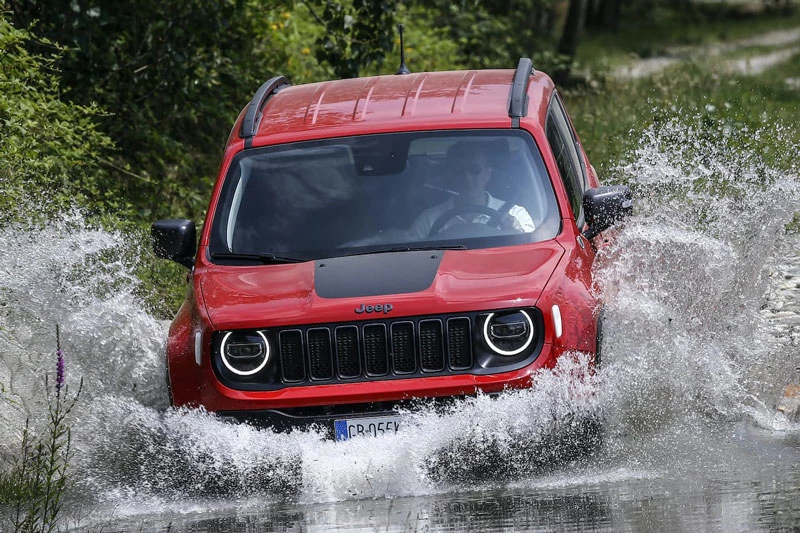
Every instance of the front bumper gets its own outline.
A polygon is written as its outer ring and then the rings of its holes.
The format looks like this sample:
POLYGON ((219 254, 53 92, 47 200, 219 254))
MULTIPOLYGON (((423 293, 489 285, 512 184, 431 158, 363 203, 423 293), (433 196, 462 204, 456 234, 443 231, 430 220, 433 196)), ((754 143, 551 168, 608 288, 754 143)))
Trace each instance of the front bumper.
POLYGON ((424 400, 410 400, 375 402, 356 404, 329 405, 313 407, 237 411, 220 411, 215 414, 222 420, 237 423, 244 423, 261 428, 267 428, 281 432, 296 430, 312 429, 324 432, 328 438, 334 438, 334 424, 335 420, 397 415, 398 413, 423 409, 430 409, 440 413, 465 397, 444 397, 424 400))
POLYGON ((206 368, 205 379, 200 383, 193 401, 185 403, 204 406, 209 411, 220 413, 234 413, 238 419, 247 418, 247 414, 278 412, 282 414, 260 417, 292 420, 295 413, 305 409, 321 409, 320 413, 324 415, 324 409, 350 409, 350 413, 372 413, 376 411, 345 407, 349 406, 390 405, 385 411, 391 411, 396 403, 424 399, 437 399, 470 396, 479 393, 493 394, 504 390, 529 388, 536 373, 542 369, 552 368, 565 349, 545 343, 537 358, 529 365, 516 370, 495 374, 476 375, 470 374, 339 384, 291 387, 275 391, 245 391, 228 388, 215 379, 212 368, 206 368))

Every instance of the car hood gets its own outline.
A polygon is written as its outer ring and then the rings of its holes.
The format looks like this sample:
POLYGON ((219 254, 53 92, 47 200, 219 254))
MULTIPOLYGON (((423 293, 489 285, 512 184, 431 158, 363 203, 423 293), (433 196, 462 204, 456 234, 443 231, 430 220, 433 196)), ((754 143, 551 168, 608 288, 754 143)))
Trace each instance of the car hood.
POLYGON ((208 317, 217 329, 261 327, 295 324, 338 322, 371 317, 353 313, 362 304, 369 306, 391 304, 391 317, 453 312, 517 305, 534 305, 564 252, 555 240, 533 245, 477 250, 395 252, 335 258, 295 264, 224 267, 218 266, 196 274, 208 317))

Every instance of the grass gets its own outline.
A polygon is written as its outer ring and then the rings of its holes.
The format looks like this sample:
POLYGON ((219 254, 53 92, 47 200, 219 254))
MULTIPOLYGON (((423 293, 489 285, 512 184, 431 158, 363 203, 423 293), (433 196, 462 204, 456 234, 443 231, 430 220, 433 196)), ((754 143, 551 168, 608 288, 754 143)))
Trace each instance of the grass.
POLYGON ((687 116, 687 121, 707 120, 719 127, 724 126, 736 131, 760 132, 758 136, 742 136, 737 149, 760 151, 765 163, 779 169, 797 168, 793 148, 800 143, 800 131, 795 126, 800 100, 800 90, 787 84, 785 79, 800 76, 800 57, 797 57, 758 76, 741 76, 709 72, 704 65, 689 63, 672 67, 653 77, 626 81, 608 80, 600 90, 584 89, 566 91, 564 99, 589 157, 605 182, 614 182, 613 169, 637 147, 642 130, 670 116, 681 114, 687 116))

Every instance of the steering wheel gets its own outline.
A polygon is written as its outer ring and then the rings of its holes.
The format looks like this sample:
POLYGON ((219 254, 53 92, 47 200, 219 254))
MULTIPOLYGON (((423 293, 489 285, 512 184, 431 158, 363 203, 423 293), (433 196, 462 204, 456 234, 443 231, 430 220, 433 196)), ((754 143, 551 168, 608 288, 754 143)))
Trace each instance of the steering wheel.
POLYGON ((489 216, 490 218, 485 224, 491 226, 500 227, 504 213, 484 205, 472 204, 454 208, 444 213, 438 217, 431 227, 429 234, 431 236, 435 235, 440 232, 447 222, 460 215, 468 213, 477 213, 489 216))

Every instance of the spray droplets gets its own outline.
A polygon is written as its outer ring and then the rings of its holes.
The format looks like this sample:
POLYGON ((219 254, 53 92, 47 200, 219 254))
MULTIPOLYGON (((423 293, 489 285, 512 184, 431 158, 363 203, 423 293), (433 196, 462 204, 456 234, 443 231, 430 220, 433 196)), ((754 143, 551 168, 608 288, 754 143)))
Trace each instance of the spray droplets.
MULTIPOLYGON (((797 175, 774 168, 757 153, 732 151, 731 138, 761 133, 703 127, 674 118, 648 130, 629 162, 617 168, 636 192, 636 212, 601 251, 596 266, 596 280, 606 299, 602 368, 595 376, 587 372, 580 354, 537 376, 537 388, 494 397, 480 396, 460 402, 444 411, 425 406, 408 414, 410 424, 396 435, 334 443, 311 431, 279 435, 269 430, 223 423, 207 412, 167 409, 163 361, 164 332, 132 294, 133 270, 116 259, 129 243, 123 236, 90 228, 75 218, 44 228, 1 228, 0 247, 6 264, 0 269, 0 295, 7 304, 0 313, 0 379, 22 406, 35 402, 39 377, 52 368, 52 323, 59 323, 56 375, 57 390, 66 385, 65 369, 85 379, 85 398, 76 407, 76 467, 84 495, 117 508, 144 502, 172 502, 186 494, 201 500, 242 494, 259 498, 259 506, 288 496, 306 502, 422 495, 468 486, 502 484, 521 475, 534 484, 544 469, 565 469, 560 460, 572 461, 571 445, 590 436, 578 420, 601 419, 606 440, 595 468, 636 474, 661 467, 652 449, 669 449, 662 441, 647 449, 642 441, 671 427, 690 427, 695 421, 712 422, 748 419, 753 405, 770 405, 800 362, 796 346, 776 338, 795 339, 768 314, 780 304, 764 296, 783 275, 773 258, 790 254, 797 244, 784 230, 800 200, 797 175), (541 448, 554 455, 536 455, 541 448)), ((0 418, 6 433, 25 422, 16 412, 0 418)), ((800 259, 792 255, 783 261, 796 266, 800 259)))

